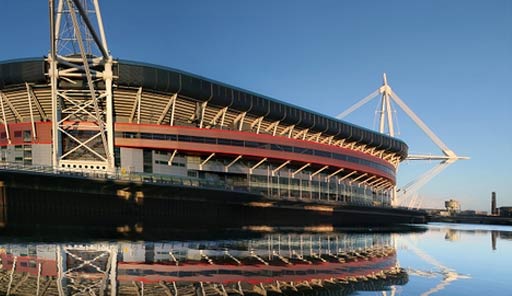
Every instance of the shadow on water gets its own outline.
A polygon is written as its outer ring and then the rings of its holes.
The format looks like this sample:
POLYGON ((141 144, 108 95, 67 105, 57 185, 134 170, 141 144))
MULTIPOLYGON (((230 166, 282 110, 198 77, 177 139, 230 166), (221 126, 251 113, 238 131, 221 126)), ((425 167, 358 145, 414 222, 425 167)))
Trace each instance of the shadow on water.
POLYGON ((307 233, 331 233, 340 232, 350 234, 377 234, 406 233, 421 233, 426 231, 426 227, 418 225, 398 225, 378 227, 335 227, 328 225, 322 225, 306 227, 274 227, 265 225, 251 226, 246 226, 238 228, 230 228, 210 227, 206 225, 202 228, 178 226, 174 227, 170 226, 161 227, 153 226, 145 228, 141 222, 134 225, 125 225, 114 227, 42 224, 35 223, 31 225, 5 225, 0 228, 0 235, 3 241, 13 241, 50 242, 69 241, 110 240, 147 240, 152 241, 173 239, 180 240, 206 240, 258 238, 271 233, 296 234, 307 233))

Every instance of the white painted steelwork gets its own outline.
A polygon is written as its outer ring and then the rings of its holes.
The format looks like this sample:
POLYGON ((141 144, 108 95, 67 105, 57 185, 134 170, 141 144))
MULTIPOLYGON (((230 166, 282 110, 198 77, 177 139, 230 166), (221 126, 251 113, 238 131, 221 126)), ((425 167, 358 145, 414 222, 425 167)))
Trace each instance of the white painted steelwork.
MULTIPOLYGON (((469 159, 469 157, 458 156, 427 126, 391 88, 388 84, 385 72, 383 75, 383 84, 380 88, 350 107, 345 111, 336 116, 336 118, 342 119, 354 111, 358 109, 376 97, 381 93, 381 98, 379 115, 379 133, 385 133, 386 129, 386 122, 388 134, 392 137, 396 136, 393 123, 393 115, 391 101, 395 102, 414 122, 433 142, 441 151, 444 155, 423 155, 411 154, 405 159, 410 160, 440 160, 440 163, 400 189, 395 189, 397 193, 394 198, 394 204, 406 204, 406 200, 411 199, 420 188, 451 164, 459 160, 469 159)), ((409 206, 411 205, 411 201, 409 201, 409 206)))
POLYGON ((47 74, 50 78, 52 97, 52 125, 53 133, 52 162, 54 169, 71 168, 77 168, 110 172, 115 171, 114 156, 114 147, 112 83, 114 78, 112 69, 113 61, 109 53, 101 16, 98 0, 59 0, 55 8, 55 0, 49 0, 50 18, 50 34, 51 50, 47 61, 49 65, 47 74), (65 139, 68 147, 62 147, 65 139), (92 22, 94 14, 96 27, 92 22))

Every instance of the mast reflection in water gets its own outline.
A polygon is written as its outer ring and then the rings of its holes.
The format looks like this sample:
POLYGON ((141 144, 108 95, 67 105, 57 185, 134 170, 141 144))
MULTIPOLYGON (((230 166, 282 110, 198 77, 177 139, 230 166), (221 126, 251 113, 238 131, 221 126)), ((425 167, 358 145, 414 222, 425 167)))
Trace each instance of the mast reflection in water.
POLYGON ((402 285, 408 282, 408 276, 397 264, 396 251, 390 234, 331 233, 327 234, 309 233, 264 234, 250 239, 138 242, 58 243, 12 243, 0 245, 1 270, 0 281, 0 293, 19 295, 193 295, 231 295, 328 294, 345 295, 358 290, 387 290, 392 285, 402 285))

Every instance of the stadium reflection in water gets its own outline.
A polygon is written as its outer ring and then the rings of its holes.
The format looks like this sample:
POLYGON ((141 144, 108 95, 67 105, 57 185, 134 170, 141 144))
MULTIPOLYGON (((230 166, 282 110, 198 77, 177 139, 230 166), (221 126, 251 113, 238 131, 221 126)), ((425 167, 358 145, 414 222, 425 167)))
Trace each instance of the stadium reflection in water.
POLYGON ((262 234, 249 238, 216 240, 160 241, 133 241, 82 243, 9 243, 0 245, 1 270, 0 283, 0 293, 19 295, 175 295, 272 295, 285 294, 346 295, 358 290, 363 291, 389 290, 389 286, 406 284, 408 280, 407 274, 398 264, 392 235, 388 234, 289 232, 262 234))

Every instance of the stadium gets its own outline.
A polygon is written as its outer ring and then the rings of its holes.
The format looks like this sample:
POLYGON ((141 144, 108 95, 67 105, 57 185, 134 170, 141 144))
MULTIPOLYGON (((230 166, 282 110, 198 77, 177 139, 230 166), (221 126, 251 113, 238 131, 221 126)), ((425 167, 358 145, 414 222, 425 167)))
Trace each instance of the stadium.
POLYGON ((0 225, 19 223, 29 226, 40 221, 91 223, 98 225, 135 225, 134 229, 151 219, 158 223, 218 223, 223 226, 272 224, 281 225, 364 224, 425 222, 424 213, 392 207, 396 192, 396 173, 399 163, 407 157, 408 146, 398 139, 259 94, 176 69, 113 58, 109 52, 97 1, 49 1, 50 21, 50 51, 47 57, 0 61, 0 225))
MULTIPOLYGON (((378 204, 389 204, 395 183, 395 175, 397 164, 407 156, 407 145, 397 139, 254 93, 170 68, 125 61, 116 61, 112 69, 116 78, 113 93, 114 172, 120 176, 134 174, 178 177, 188 179, 213 181, 236 189, 259 193, 268 197, 333 200, 367 205, 378 204)), ((34 166, 52 167, 52 93, 48 73, 49 63, 43 58, 0 63, 1 110, 3 129, 0 135, 2 162, 34 166)), ((67 155, 55 169, 68 171, 107 171, 109 167, 101 162, 101 139, 90 135, 98 131, 88 112, 84 114, 66 116, 64 132, 61 139, 62 155, 67 155), (73 139, 86 140, 90 137, 89 147, 79 147, 73 139)), ((82 98, 86 81, 71 83, 63 81, 59 86, 67 97, 82 98)), ((72 108, 75 102, 65 99, 59 101, 63 110, 72 108)))

